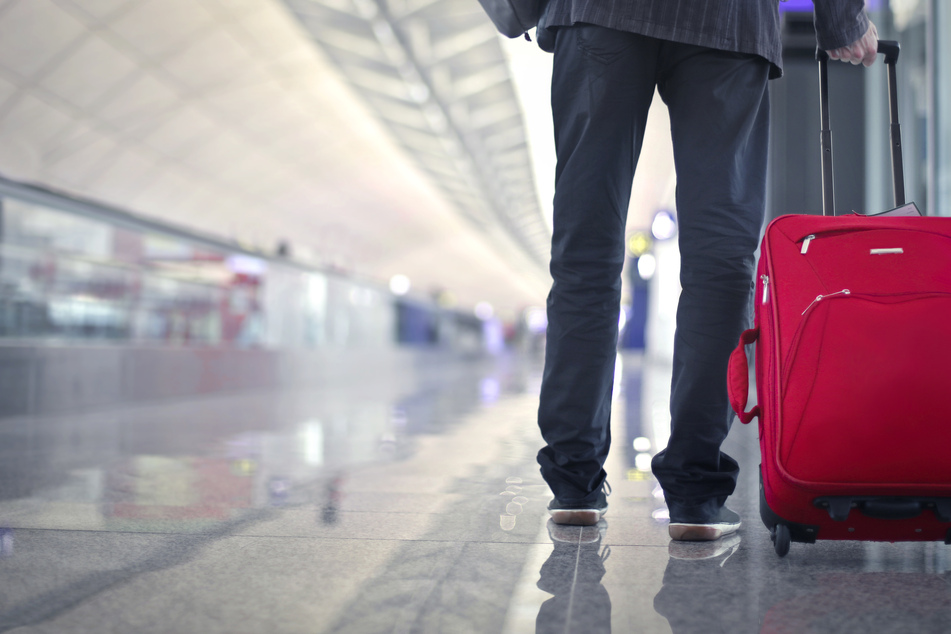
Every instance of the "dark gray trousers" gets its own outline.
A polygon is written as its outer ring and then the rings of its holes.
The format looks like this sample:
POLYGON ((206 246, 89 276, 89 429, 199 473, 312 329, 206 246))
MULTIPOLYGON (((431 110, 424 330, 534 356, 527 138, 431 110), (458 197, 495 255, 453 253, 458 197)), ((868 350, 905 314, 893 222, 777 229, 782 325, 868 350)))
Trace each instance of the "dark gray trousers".
POLYGON ((538 419, 546 446, 537 454, 543 476, 560 501, 593 501, 606 475, 602 468, 610 446, 609 422, 616 350, 627 210, 650 105, 656 89, 668 107, 678 184, 676 196, 683 289, 678 309, 673 369, 671 435, 667 449, 654 456, 653 470, 664 489, 672 513, 687 521, 696 514, 709 515, 734 491, 738 464, 719 450, 732 420, 726 389, 727 358, 749 321, 755 253, 764 217, 768 129, 768 62, 760 57, 665 41, 590 25, 579 25, 557 30, 552 85, 552 102, 557 158, 551 269, 554 282, 548 300, 547 348, 538 419))

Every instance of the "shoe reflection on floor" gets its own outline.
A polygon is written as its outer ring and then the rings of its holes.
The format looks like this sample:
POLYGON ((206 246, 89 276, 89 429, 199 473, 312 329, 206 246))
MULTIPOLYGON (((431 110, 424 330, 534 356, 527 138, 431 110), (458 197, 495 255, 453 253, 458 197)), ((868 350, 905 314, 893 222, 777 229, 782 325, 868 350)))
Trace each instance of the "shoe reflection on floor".
POLYGON ((553 542, 553 551, 541 568, 537 587, 554 596, 541 605, 536 621, 536 633, 572 632, 603 633, 611 631, 611 602, 609 594, 601 582, 605 572, 604 564, 610 555, 610 546, 602 546, 602 541, 607 529, 606 521, 602 520, 595 526, 559 526, 549 519, 548 525, 549 535, 553 542))
POLYGON ((654 599, 654 607, 658 614, 667 619, 673 633, 720 632, 743 631, 734 627, 737 623, 737 615, 746 612, 730 602, 734 600, 746 601, 744 576, 749 572, 745 567, 730 564, 730 560, 739 548, 741 537, 736 533, 715 541, 702 542, 671 541, 668 548, 669 560, 663 578, 663 586, 654 599))
POLYGON ((799 559, 779 560, 770 551, 765 568, 755 552, 756 546, 740 550, 740 535, 732 535, 717 541, 704 543, 671 542, 662 588, 654 600, 655 611, 667 619, 673 634, 684 634, 758 631, 764 633, 797 632, 893 632, 942 633, 951 631, 951 594, 948 590, 951 573, 929 574, 910 572, 864 572, 867 562, 858 557, 848 563, 849 572, 842 570, 840 564, 801 552, 799 559))
POLYGON ((320 518, 322 523, 326 525, 332 525, 337 523, 340 503, 343 497, 342 490, 344 479, 342 473, 330 478, 325 487, 323 497, 323 503, 320 509, 320 518))

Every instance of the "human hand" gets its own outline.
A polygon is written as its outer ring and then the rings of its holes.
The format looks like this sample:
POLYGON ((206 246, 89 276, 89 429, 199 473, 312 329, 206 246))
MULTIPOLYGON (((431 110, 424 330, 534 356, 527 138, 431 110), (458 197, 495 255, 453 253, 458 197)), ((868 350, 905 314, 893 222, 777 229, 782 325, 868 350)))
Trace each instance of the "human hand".
POLYGON ((855 65, 861 63, 868 68, 876 61, 878 42, 878 36, 877 29, 873 23, 869 20, 869 25, 865 34, 859 39, 847 46, 828 51, 827 52, 830 58, 835 60, 848 61, 855 65))

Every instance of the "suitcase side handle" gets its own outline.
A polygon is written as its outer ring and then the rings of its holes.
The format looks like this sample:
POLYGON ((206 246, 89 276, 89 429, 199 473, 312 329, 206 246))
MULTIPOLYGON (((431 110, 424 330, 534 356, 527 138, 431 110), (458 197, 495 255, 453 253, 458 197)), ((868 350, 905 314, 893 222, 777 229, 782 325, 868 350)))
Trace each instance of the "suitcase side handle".
MULTIPOLYGON (((900 51, 900 45, 897 41, 879 40, 877 51, 885 55, 889 101, 891 163, 893 179, 894 207, 899 207, 905 204, 905 196, 900 127, 898 112, 897 63, 900 51)), ((828 63, 829 57, 826 51, 817 48, 816 56, 819 66, 820 121, 821 125, 820 136, 823 200, 823 215, 835 215, 834 202, 834 187, 832 141, 829 113, 828 78, 828 63)))
POLYGON ((760 414, 761 408, 757 405, 748 411, 745 410, 749 392, 749 363, 746 353, 746 346, 758 340, 759 328, 754 328, 744 331, 741 335, 737 348, 731 353, 728 370, 728 390, 731 406, 741 422, 747 424, 760 414))

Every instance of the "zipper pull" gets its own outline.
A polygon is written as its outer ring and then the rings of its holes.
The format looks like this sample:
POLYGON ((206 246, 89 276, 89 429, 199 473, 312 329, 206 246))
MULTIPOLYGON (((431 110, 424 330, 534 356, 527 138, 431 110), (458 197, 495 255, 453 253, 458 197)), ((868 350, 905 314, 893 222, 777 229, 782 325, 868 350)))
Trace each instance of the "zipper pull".
POLYGON ((810 242, 817 237, 813 234, 806 237, 803 241, 801 250, 801 254, 805 255, 808 251, 810 242))
POLYGON ((818 295, 814 301, 801 313, 804 315, 817 303, 821 301, 826 298, 838 295, 850 295, 851 291, 848 289, 844 289, 837 292, 826 295, 818 295))
POLYGON ((761 278, 763 289, 762 300, 762 304, 766 304, 768 300, 769 292, 769 278, 767 275, 763 274, 761 278))

